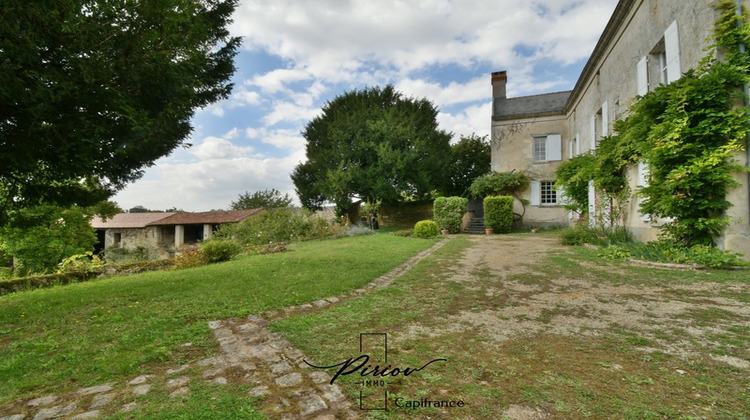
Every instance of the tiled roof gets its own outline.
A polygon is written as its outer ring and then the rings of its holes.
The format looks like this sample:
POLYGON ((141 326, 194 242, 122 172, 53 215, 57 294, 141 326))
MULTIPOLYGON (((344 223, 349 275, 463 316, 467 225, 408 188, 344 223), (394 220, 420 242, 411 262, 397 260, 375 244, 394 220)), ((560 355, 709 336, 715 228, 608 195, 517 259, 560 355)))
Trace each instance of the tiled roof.
POLYGON ((569 97, 572 91, 559 92, 513 98, 495 98, 493 105, 493 117, 497 118, 501 118, 548 115, 558 113, 562 113, 569 97))
POLYGON ((234 223, 240 222, 251 216, 264 210, 259 208, 258 209, 227 211, 222 211, 200 212, 196 213, 190 212, 181 212, 173 213, 168 217, 156 220, 148 224, 153 226, 158 225, 175 225, 198 224, 211 224, 234 223))
POLYGON ((154 212, 152 213, 121 213, 109 218, 104 221, 98 216, 94 217, 91 223, 94 229, 134 228, 143 228, 152 223, 176 214, 172 212, 154 212))

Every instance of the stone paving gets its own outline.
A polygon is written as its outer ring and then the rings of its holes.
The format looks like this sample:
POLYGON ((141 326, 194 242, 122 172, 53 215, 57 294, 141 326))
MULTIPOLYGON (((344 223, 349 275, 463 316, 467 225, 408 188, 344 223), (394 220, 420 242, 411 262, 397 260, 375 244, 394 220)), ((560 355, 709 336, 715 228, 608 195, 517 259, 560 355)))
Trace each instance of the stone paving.
POLYGON ((71 393, 42 396, 7 407, 0 408, 0 420, 97 419, 113 413, 133 411, 138 405, 137 398, 148 394, 157 388, 166 391, 170 399, 189 394, 189 385, 198 380, 224 385, 230 382, 251 385, 248 396, 261 398, 259 409, 271 418, 324 420, 361 418, 355 401, 345 395, 337 385, 330 385, 330 374, 310 368, 303 362, 304 354, 279 335, 266 328, 268 323, 281 318, 320 311, 339 303, 385 287, 433 252, 444 245, 447 241, 441 241, 362 288, 343 295, 319 300, 314 302, 239 318, 211 321, 210 326, 223 354, 159 372, 138 376, 123 384, 108 383, 80 389, 71 393))

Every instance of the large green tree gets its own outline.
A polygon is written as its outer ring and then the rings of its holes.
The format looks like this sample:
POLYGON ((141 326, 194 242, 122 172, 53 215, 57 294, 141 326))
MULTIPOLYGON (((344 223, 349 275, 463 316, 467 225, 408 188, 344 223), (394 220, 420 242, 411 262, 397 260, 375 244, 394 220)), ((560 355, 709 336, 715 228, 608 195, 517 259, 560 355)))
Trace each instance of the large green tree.
POLYGON ((286 208, 291 206, 292 202, 292 198, 287 194, 282 195, 281 192, 275 189, 270 189, 268 190, 257 191, 253 193, 247 192, 239 195, 237 201, 232 201, 230 205, 231 210, 245 210, 261 208, 286 208))
POLYGON ((462 136, 459 141, 451 146, 451 161, 448 167, 448 173, 447 184, 443 189, 444 196, 469 196, 469 188, 475 179, 483 175, 489 174, 491 170, 491 147, 487 136, 478 136, 474 134, 467 137, 462 136))
POLYGON ((348 92, 325 104, 321 114, 306 125, 303 135, 307 141, 307 162, 299 165, 291 175, 303 206, 313 209, 328 201, 335 203, 339 213, 348 210, 353 199, 371 201, 396 202, 408 198, 423 198, 445 183, 446 167, 450 158, 450 134, 438 128, 436 107, 426 99, 408 98, 390 86, 370 88, 348 92))
POLYGON ((39 273, 53 271, 62 260, 73 255, 92 251, 97 238, 90 222, 94 209, 77 207, 63 208, 55 206, 44 205, 26 208, 14 213, 12 227, 8 226, 0 229, 0 241, 6 253, 15 257, 18 268, 25 272, 39 273))
POLYGON ((21 1, 1 0, 0 5, 0 225, 8 221, 9 212, 42 204, 69 205, 91 205, 107 197, 142 175, 143 169, 184 143, 192 130, 189 121, 196 109, 228 96, 232 86, 228 81, 235 69, 233 61, 240 39, 229 36, 227 28, 238 0, 27 0, 21 1))

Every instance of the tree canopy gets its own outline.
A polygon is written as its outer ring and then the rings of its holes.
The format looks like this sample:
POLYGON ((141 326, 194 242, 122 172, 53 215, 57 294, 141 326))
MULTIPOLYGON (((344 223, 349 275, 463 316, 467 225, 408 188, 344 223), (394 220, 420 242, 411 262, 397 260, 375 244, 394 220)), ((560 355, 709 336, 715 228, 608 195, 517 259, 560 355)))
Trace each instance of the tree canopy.
POLYGON ((448 170, 447 184, 442 191, 445 196, 469 196, 469 188, 475 179, 483 175, 489 174, 491 170, 491 147, 487 136, 477 136, 473 134, 467 137, 462 136, 459 141, 451 146, 451 160, 448 170))
POLYGON ((335 203, 339 212, 344 212, 351 206, 352 198, 368 201, 398 202, 406 197, 420 199, 445 183, 445 168, 450 158, 450 133, 439 129, 436 119, 438 111, 428 99, 407 98, 389 85, 384 88, 378 87, 352 91, 339 96, 324 105, 322 114, 308 123, 303 131, 307 144, 306 149, 308 161, 296 167, 292 177, 302 204, 309 209, 319 208, 325 200, 335 203))
POLYGON ((0 228, 0 240, 7 254, 15 257, 17 266, 24 272, 41 273, 54 270, 62 260, 73 255, 92 251, 97 239, 96 234, 90 224, 92 208, 85 209, 75 206, 68 208, 47 205, 22 209, 14 214, 15 219, 12 227, 0 228))
POLYGON ((269 190, 257 191, 253 193, 247 192, 239 195, 237 201, 233 201, 230 205, 231 210, 246 210, 260 208, 283 208, 290 207, 293 199, 287 194, 282 195, 281 192, 275 189, 271 189, 269 190))
POLYGON ((0 18, 0 224, 7 222, 9 212, 42 204, 89 206, 108 197, 127 183, 139 178, 145 168, 184 143, 192 130, 189 121, 196 109, 228 96, 233 86, 227 82, 235 70, 233 59, 241 39, 229 36, 227 28, 238 0, 182 0, 137 2, 100 0, 75 0, 63 1, 30 0, 19 2, 4 1, 0 18))

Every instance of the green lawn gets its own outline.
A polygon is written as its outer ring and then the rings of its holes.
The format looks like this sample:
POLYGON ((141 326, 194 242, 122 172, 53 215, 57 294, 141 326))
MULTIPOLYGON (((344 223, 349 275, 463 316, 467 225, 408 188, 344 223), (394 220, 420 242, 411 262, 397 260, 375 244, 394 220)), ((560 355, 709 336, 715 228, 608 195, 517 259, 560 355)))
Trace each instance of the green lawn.
MULTIPOLYGON (((337 363, 357 354, 360 332, 388 332, 388 363, 398 367, 418 367, 431 358, 449 359, 410 376, 389 379, 390 412, 367 412, 370 418, 501 418, 513 409, 521 416, 545 415, 562 418, 743 418, 750 409, 750 370, 734 364, 750 361, 750 317, 746 309, 750 296, 747 272, 666 270, 598 260, 596 251, 580 247, 555 248, 551 234, 520 234, 489 237, 458 235, 387 287, 310 314, 278 320, 270 325, 320 365, 337 363), (464 400, 467 406, 458 411, 393 409, 396 399, 464 400), (506 258, 496 264, 480 259, 468 265, 462 257, 506 258), (490 243, 487 254, 466 253, 479 243, 490 243), (568 325, 581 326, 572 333, 564 328, 568 325), (533 252, 524 251, 529 244, 538 247, 533 252)), ((138 375, 158 372, 220 353, 206 322, 291 306, 345 293, 362 286, 435 243, 380 233, 372 236, 294 244, 287 253, 244 257, 232 262, 179 271, 147 273, 14 294, 0 299, 0 416, 12 413, 4 409, 32 397, 68 393, 82 387, 114 382, 119 386, 138 375)), ((116 418, 263 418, 264 401, 247 397, 252 384, 237 381, 224 385, 191 380, 190 393, 182 398, 168 398, 167 375, 154 378, 154 390, 138 400, 137 410, 128 414, 105 413, 116 418)), ((353 402, 360 397, 354 374, 336 381, 353 402)), ((201 369, 194 364, 185 374, 200 377, 201 369)), ((376 388, 368 388, 364 396, 378 397, 376 388)), ((128 401, 120 394, 113 409, 128 401)))
MULTIPOLYGON (((217 353, 218 347, 207 325, 208 321, 281 308, 341 294, 359 287, 393 268, 435 242, 379 234, 370 236, 292 244, 289 252, 259 256, 242 256, 231 262, 189 269, 111 278, 8 295, 0 299, 0 407, 15 400, 72 391, 78 388, 109 382, 122 383, 140 374, 193 361, 217 353), (193 343, 188 348, 179 345, 188 342, 193 343)), ((227 407, 226 413, 251 413, 252 407, 214 402, 227 407)), ((177 417, 184 407, 175 408, 177 417)))

